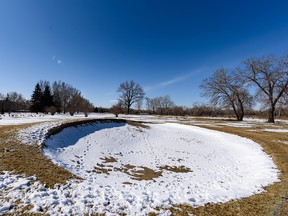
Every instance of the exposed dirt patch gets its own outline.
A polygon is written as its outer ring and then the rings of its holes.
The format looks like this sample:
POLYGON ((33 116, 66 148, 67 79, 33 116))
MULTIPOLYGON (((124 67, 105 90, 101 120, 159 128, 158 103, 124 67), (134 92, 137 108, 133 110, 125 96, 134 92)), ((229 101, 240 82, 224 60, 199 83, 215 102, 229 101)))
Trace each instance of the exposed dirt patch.
POLYGON ((161 170, 166 170, 172 172, 179 173, 183 173, 194 172, 188 167, 186 167, 182 165, 183 166, 170 166, 167 165, 159 167, 161 170))
MULTIPOLYGON (((143 180, 152 180, 161 176, 162 175, 162 171, 156 171, 152 169, 147 167, 141 166, 140 167, 128 164, 121 164, 121 168, 115 167, 111 164, 108 163, 116 163, 117 161, 118 160, 111 156, 109 157, 99 158, 104 161, 102 162, 104 163, 97 163, 93 170, 89 171, 87 171, 88 173, 93 172, 95 172, 101 174, 105 174, 109 175, 113 170, 116 170, 126 174, 130 176, 132 180, 142 181, 143 180)), ((133 183, 125 182, 125 184, 131 184, 133 183)))
POLYGON ((144 122, 133 121, 131 120, 126 120, 127 124, 132 125, 130 126, 134 126, 140 128, 148 129, 151 128, 147 125, 144 125, 144 122))
POLYGON ((118 169, 118 170, 130 176, 132 180, 142 181, 143 180, 152 180, 161 176, 162 175, 162 171, 154 171, 154 170, 147 167, 141 166, 139 167, 128 164, 127 164, 122 167, 124 168, 118 169))
POLYGON ((105 162, 102 163, 113 163, 118 161, 113 157, 111 156, 109 157, 99 158, 105 162))

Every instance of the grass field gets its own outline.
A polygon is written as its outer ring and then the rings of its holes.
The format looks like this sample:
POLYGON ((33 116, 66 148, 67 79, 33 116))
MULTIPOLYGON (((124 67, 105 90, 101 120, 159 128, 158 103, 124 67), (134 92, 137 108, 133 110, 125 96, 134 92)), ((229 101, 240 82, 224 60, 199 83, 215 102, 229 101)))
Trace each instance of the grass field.
MULTIPOLYGON (((202 207, 195 208, 185 205, 181 205, 175 206, 169 209, 173 215, 187 215, 190 213, 197 215, 288 215, 288 147, 287 143, 288 139, 288 133, 280 133, 276 131, 280 129, 288 131, 288 124, 283 122, 273 125, 258 123, 252 124, 247 127, 237 127, 237 122, 227 120, 215 119, 204 119, 193 119, 193 121, 182 119, 181 124, 195 125, 211 129, 238 135, 252 140, 260 144, 266 153, 271 156, 281 173, 280 179, 281 181, 265 188, 267 192, 239 200, 232 201, 222 204, 208 204, 202 207), (268 131, 264 131, 269 128, 274 130, 268 131)), ((47 187, 53 187, 56 183, 65 184, 67 180, 74 178, 78 178, 63 168, 54 164, 46 157, 42 153, 42 149, 35 145, 24 145, 15 137, 18 131, 32 125, 33 124, 25 124, 16 126, 0 126, 0 171, 11 171, 15 174, 24 174, 27 176, 31 176, 35 175, 39 181, 47 185, 47 187)), ((139 127, 140 123, 130 122, 130 124, 139 127)), ((62 129, 57 128, 54 133, 62 129)), ((76 123, 69 123, 70 126, 76 123)), ((5 197, 0 197, 0 199, 5 199, 5 197)))

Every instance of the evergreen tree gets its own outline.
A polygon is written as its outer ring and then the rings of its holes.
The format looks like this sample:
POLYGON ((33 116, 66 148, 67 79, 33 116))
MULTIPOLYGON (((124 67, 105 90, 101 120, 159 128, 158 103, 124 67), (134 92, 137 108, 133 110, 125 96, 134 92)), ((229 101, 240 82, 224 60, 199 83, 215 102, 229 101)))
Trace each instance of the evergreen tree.
POLYGON ((45 112, 47 112, 48 108, 52 106, 53 106, 53 96, 51 92, 50 87, 49 85, 45 85, 44 91, 43 93, 41 103, 42 101, 42 106, 45 112))
POLYGON ((35 113, 42 112, 43 112, 43 103, 42 105, 43 94, 41 90, 40 85, 41 84, 37 83, 34 90, 32 95, 31 98, 31 112, 37 112, 35 113))

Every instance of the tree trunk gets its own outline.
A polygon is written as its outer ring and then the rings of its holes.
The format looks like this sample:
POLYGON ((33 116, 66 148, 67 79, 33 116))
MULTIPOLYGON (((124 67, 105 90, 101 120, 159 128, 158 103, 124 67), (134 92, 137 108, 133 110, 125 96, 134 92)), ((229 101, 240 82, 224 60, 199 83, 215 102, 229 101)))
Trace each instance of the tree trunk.
POLYGON ((243 121, 243 116, 242 114, 239 118, 239 121, 243 121))
POLYGON ((243 115, 236 115, 237 119, 237 121, 243 121, 243 115))
POLYGON ((275 123, 275 106, 273 105, 271 105, 271 107, 268 112, 268 123, 275 123))
POLYGON ((244 115, 244 108, 242 100, 239 98, 239 95, 238 97, 238 101, 240 108, 239 121, 243 121, 244 115))
POLYGON ((237 121, 241 121, 244 119, 243 118, 242 116, 242 120, 241 119, 241 116, 239 116, 237 110, 233 101, 231 101, 231 105, 233 109, 234 113, 236 116, 237 121))
POLYGON ((4 114, 4 105, 5 104, 1 103, 1 114, 4 114))
POLYGON ((127 106, 127 114, 130 114, 130 106, 127 106))

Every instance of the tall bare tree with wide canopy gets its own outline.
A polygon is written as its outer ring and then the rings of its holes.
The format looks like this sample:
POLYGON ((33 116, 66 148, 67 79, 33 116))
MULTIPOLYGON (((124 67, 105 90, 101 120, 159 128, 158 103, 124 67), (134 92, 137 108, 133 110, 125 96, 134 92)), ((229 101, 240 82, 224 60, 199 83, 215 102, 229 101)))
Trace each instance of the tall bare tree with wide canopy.
POLYGON ((287 90, 288 86, 288 56, 285 56, 278 58, 272 55, 268 56, 265 56, 261 58, 249 58, 244 62, 245 68, 239 70, 239 73, 247 84, 251 84, 257 87, 257 96, 261 99, 261 103, 268 106, 268 123, 275 123, 275 113, 277 104, 284 95, 287 90))
POLYGON ((241 84, 237 78, 235 74, 228 70, 223 68, 220 68, 210 77, 204 80, 200 86, 203 91, 202 96, 210 98, 210 102, 214 105, 220 105, 220 106, 232 108, 235 114, 238 121, 242 121, 244 116, 244 112, 246 108, 251 108, 253 101, 252 97, 249 93, 241 84))
POLYGON ((143 100, 145 94, 141 86, 137 83, 135 83, 132 79, 130 82, 126 81, 126 82, 120 84, 117 91, 121 93, 119 100, 120 101, 126 106, 127 110, 127 114, 130 114, 130 109, 133 104, 141 100, 143 100))

